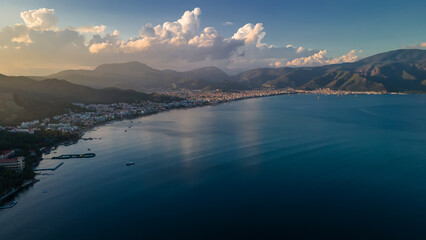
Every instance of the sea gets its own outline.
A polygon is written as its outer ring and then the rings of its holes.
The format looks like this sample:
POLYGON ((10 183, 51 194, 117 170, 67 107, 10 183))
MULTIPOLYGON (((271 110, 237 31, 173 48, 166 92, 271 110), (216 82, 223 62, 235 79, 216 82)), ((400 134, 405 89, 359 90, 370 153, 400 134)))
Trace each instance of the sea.
POLYGON ((74 145, 59 147, 44 157, 38 168, 50 168, 64 162, 57 170, 36 177, 41 180, 16 196, 17 203, 12 209, 0 210, 0 240, 43 239, 286 239, 426 239, 426 95, 351 95, 343 96, 329 95, 281 95, 231 102, 218 105, 182 110, 174 110, 136 119, 113 122, 95 128, 85 133, 84 138, 74 145), (64 154, 78 154, 90 152, 97 153, 95 158, 54 160, 48 158, 64 154), (128 161, 136 164, 127 166, 128 161))

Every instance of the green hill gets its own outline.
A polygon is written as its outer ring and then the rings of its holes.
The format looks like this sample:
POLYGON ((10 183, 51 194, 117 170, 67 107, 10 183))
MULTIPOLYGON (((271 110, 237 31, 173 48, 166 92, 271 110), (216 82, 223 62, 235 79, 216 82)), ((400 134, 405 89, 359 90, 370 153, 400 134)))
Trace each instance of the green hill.
POLYGON ((82 103, 89 104, 94 103, 105 104, 119 102, 132 102, 140 100, 147 100, 159 102, 174 100, 172 98, 156 94, 149 94, 133 91, 135 90, 124 90, 115 88, 95 89, 85 86, 73 84, 63 80, 50 79, 41 81, 36 81, 26 77, 9 77, 4 75, 0 75, 0 100, 2 100, 0 104, 0 125, 16 124, 22 121, 38 119, 62 113, 69 109, 77 108, 71 103, 82 103))

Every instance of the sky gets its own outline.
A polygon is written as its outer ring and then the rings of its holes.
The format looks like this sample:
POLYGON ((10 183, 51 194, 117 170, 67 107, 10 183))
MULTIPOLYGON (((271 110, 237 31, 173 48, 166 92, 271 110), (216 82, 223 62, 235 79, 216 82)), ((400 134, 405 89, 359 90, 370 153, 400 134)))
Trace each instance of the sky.
POLYGON ((261 1, 219 0, 211 1, 167 0, 130 0, 126 1, 108 0, 75 0, 71 1, 53 0, 0 0, 0 73, 10 75, 45 75, 68 69, 91 69, 103 63, 138 61, 145 63, 152 67, 162 69, 186 70, 206 66, 217 66, 230 73, 235 73, 252 68, 263 67, 289 67, 312 66, 353 61, 382 52, 403 48, 426 48, 426 1, 417 0, 393 1, 314 0, 306 1, 265 0, 261 1))

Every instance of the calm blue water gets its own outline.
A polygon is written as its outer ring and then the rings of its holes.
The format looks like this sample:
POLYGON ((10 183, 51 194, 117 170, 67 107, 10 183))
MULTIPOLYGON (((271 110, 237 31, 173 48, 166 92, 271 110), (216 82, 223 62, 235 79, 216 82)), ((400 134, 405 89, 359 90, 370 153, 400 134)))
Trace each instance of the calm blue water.
MULTIPOLYGON (((234 102, 217 106, 167 112, 136 120, 111 123, 86 133, 85 137, 102 138, 59 148, 56 154, 83 153, 89 148, 98 155, 92 159, 70 159, 51 176, 40 176, 41 181, 17 197, 18 204, 14 208, 0 211, 0 239, 245 239, 249 238, 264 239, 390 239, 426 239, 426 95, 392 96, 325 96, 287 95, 234 102), (136 162, 135 166, 125 166, 126 161, 136 162)), ((45 160, 40 166, 55 166, 59 161, 45 160)))

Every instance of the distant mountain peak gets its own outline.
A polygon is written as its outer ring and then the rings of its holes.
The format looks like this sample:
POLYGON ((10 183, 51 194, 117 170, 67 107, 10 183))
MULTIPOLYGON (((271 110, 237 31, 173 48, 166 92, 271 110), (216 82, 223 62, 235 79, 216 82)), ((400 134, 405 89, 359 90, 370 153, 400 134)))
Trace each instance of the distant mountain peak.
POLYGON ((104 64, 100 65, 93 70, 96 71, 106 71, 108 72, 121 69, 129 70, 142 69, 156 70, 143 63, 141 63, 137 61, 130 61, 132 62, 120 63, 114 63, 104 64))

